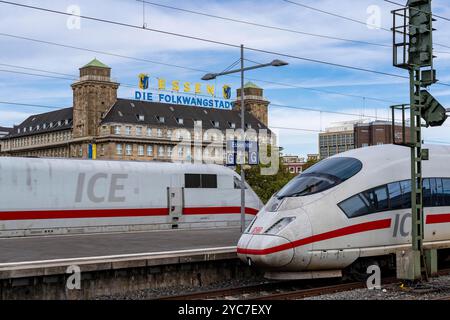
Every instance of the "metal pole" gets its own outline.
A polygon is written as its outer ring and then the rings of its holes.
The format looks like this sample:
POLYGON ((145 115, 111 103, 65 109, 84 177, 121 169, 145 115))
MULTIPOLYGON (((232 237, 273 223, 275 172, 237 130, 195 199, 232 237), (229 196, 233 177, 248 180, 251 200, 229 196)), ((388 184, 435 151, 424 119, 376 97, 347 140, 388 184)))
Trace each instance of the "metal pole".
MULTIPOLYGON (((244 94, 244 47, 245 46, 241 45, 241 125, 243 136, 244 142, 245 147, 245 115, 244 94)), ((245 151, 242 156, 243 161, 241 163, 241 220, 241 232, 243 233, 245 230, 245 174, 244 170, 245 158, 245 151)))
POLYGON ((410 71, 410 91, 411 101, 410 112, 411 152, 411 197, 412 219, 412 262, 410 280, 417 280, 421 279, 422 270, 423 248, 423 207, 422 158, 421 123, 420 81, 420 68, 413 66, 410 71))

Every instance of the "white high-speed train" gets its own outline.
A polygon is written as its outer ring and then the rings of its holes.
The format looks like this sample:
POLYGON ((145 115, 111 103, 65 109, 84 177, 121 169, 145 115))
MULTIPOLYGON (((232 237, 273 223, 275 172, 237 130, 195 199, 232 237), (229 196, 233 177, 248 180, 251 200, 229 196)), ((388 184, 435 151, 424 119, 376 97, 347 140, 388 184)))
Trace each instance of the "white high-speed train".
MULTIPOLYGON (((321 161, 292 180, 269 201, 257 215, 239 240, 237 252, 240 258, 245 262, 268 271, 266 276, 270 278, 285 279, 326 276, 339 276, 342 270, 361 258, 390 255, 410 247, 411 213, 410 148, 392 145, 384 145, 358 149, 343 153, 321 161)), ((443 146, 426 146, 430 151, 430 160, 423 163, 425 220, 424 235, 425 239, 424 248, 450 248, 450 148, 443 146)))
MULTIPOLYGON (((129 231, 202 228, 236 226, 240 226, 240 177, 231 169, 217 165, 147 162, 22 158, 0 157, 0 237, 77 233, 129 231)), ((262 206, 261 201, 247 184, 246 195, 246 217, 250 221, 262 206)))

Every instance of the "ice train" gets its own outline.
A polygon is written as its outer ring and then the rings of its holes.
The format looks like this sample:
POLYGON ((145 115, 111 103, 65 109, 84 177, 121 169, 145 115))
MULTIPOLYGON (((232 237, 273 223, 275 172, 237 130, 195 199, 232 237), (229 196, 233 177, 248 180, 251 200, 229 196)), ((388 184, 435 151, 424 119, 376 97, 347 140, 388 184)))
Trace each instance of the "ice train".
MULTIPOLYGON (((217 165, 148 162, 114 161, 0 157, 0 237, 5 237, 81 233, 179 229, 240 226, 240 178, 232 169, 217 165)), ((246 217, 250 221, 262 206, 261 201, 247 184, 246 195, 246 217)))
MULTIPOLYGON (((240 258, 247 263, 266 270, 268 278, 287 279, 327 276, 340 276, 342 270, 362 258, 390 255, 410 247, 411 213, 410 148, 393 145, 384 145, 356 149, 325 159, 293 179, 269 201, 257 215, 239 241, 237 251, 240 258)), ((425 220, 424 232, 425 248, 450 248, 450 147, 429 145, 430 160, 423 162, 425 220)))

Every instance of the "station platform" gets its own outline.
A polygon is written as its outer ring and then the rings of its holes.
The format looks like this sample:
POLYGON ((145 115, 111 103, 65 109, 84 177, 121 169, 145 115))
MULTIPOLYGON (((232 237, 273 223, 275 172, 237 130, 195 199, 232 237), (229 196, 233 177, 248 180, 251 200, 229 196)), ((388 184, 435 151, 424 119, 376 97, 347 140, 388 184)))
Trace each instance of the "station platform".
POLYGON ((223 228, 225 229, 156 231, 147 232, 49 236, 40 236, 25 238, 0 238, 0 299, 95 299, 102 296, 135 292, 142 290, 158 290, 163 288, 203 286, 232 279, 248 279, 259 275, 239 260, 236 251, 236 245, 240 236, 240 230, 236 228, 223 228), (67 284, 78 276, 80 288, 70 289, 67 284))
POLYGON ((74 235, 48 236, 41 236, 22 238, 0 238, 0 266, 36 262, 47 262, 77 259, 93 259, 145 255, 168 254, 172 252, 195 251, 229 247, 233 252, 240 236, 240 230, 236 228, 225 228, 223 229, 191 230, 180 230, 122 233, 74 235))

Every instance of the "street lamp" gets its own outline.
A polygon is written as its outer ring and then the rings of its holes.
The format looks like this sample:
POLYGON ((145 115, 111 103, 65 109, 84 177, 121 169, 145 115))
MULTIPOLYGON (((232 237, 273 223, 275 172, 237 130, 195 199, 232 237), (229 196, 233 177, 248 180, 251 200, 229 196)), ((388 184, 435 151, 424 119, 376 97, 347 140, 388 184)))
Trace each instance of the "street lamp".
MULTIPOLYGON (((242 44, 240 48, 241 54, 241 68, 224 72, 218 73, 208 73, 201 78, 206 81, 213 80, 220 76, 232 74, 237 73, 241 73, 241 128, 244 133, 245 130, 245 116, 244 93, 244 72, 247 71, 267 67, 279 67, 288 65, 288 63, 284 61, 276 59, 269 63, 256 65, 249 67, 244 67, 244 47, 242 44)), ((245 230, 245 181, 244 162, 241 165, 241 170, 240 174, 241 178, 241 231, 243 233, 245 230)))

